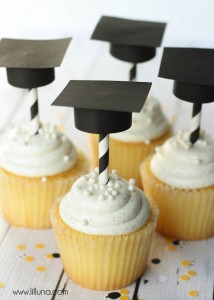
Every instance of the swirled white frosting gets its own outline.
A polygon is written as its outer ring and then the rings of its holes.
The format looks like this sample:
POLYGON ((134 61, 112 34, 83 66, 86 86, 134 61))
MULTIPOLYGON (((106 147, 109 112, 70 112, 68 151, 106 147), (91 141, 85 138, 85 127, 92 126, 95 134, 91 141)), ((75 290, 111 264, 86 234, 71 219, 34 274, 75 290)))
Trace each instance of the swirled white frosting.
POLYGON ((163 182, 171 186, 178 188, 190 189, 199 188, 203 188, 214 185, 214 138, 202 131, 200 134, 200 138, 193 146, 189 141, 189 133, 180 131, 177 135, 169 139, 161 146, 156 148, 156 152, 151 161, 151 169, 154 175, 163 182))
POLYGON ((58 174, 71 168, 75 164, 77 155, 75 147, 69 139, 63 134, 57 131, 56 127, 47 123, 39 129, 39 133, 35 135, 31 135, 29 126, 16 126, 5 133, 1 141, 0 154, 0 166, 4 169, 14 174, 22 176, 31 177, 51 176, 52 175, 58 174))
POLYGON ((69 193, 64 196, 60 203, 59 210, 61 218, 68 226, 81 232, 89 234, 108 235, 116 235, 127 234, 136 230, 143 226, 149 218, 150 208, 149 204, 143 192, 134 185, 135 183, 134 179, 130 179, 128 182, 120 178, 117 174, 116 170, 114 170, 107 185, 99 185, 98 172, 96 168, 92 173, 80 177, 73 185, 69 193))
POLYGON ((163 135, 169 128, 169 124, 165 116, 162 111, 159 103, 154 97, 150 96, 146 101, 144 106, 140 113, 132 113, 132 126, 128 130, 121 132, 112 134, 111 136, 112 138, 126 142, 143 142, 149 144, 151 140, 153 140, 163 135))

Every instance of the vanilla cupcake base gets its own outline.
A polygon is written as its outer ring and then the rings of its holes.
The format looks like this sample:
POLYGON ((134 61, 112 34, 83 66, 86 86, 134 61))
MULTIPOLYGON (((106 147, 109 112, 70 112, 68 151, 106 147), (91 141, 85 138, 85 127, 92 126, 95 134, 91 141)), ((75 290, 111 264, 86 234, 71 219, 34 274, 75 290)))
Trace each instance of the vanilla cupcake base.
POLYGON ((28 228, 42 229, 51 227, 49 214, 52 203, 59 197, 63 196, 69 190, 76 179, 89 171, 89 165, 88 161, 83 154, 79 150, 76 164, 69 170, 58 175, 40 178, 30 178, 18 176, 1 169, 0 170, 0 199, 2 211, 5 218, 8 222, 15 226, 27 227, 28 228))
POLYGON ((61 218, 59 212, 59 203, 55 203, 51 211, 51 220, 57 241, 61 257, 65 271, 72 280, 79 285, 85 288, 96 290, 112 290, 122 288, 128 285, 140 277, 145 270, 149 253, 151 247, 152 235, 156 225, 157 215, 157 209, 154 207, 151 208, 150 218, 144 226, 138 230, 132 233, 123 235, 95 235, 85 234, 71 228, 64 223, 61 218))
POLYGON ((154 201, 158 206, 160 213, 157 224, 157 231, 162 234, 173 238, 185 240, 199 240, 208 238, 214 235, 214 186, 198 189, 181 189, 170 186, 162 182, 155 177, 150 168, 151 158, 147 158, 145 162, 141 166, 141 174, 145 193, 149 200, 154 201))
MULTIPOLYGON (((117 169, 120 176, 127 180, 133 177, 136 181, 136 185, 140 188, 142 188, 142 182, 140 176, 139 167, 141 162, 147 157, 151 154, 154 153, 154 149, 164 143, 168 138, 172 136, 172 132, 171 127, 165 134, 158 138, 153 140, 148 144, 143 143, 145 142, 127 142, 121 141, 110 137, 110 170, 117 169)), ((92 164, 93 168, 94 167, 98 166, 98 135, 93 134, 89 134, 89 142, 92 164)))

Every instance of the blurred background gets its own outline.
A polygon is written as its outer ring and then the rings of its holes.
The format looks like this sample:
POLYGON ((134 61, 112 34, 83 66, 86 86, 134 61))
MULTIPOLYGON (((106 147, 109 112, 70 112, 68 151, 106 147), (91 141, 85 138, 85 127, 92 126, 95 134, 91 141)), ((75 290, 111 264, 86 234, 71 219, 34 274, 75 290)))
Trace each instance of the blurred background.
MULTIPOLYGON (((162 21, 168 23, 163 40, 162 47, 168 46, 214 48, 214 16, 214 0, 107 0, 0 0, 0 37, 39 39, 50 39, 68 37, 72 37, 72 41, 64 59, 61 68, 56 69, 56 80, 51 84, 45 87, 39 88, 39 102, 41 119, 44 123, 48 122, 60 124, 60 129, 70 136, 77 146, 87 152, 87 142, 85 134, 75 129, 73 122, 73 114, 72 109, 51 107, 50 105, 65 86, 70 79, 109 80, 128 80, 130 64, 113 58, 109 53, 109 43, 89 40, 91 35, 98 21, 102 15, 114 16, 141 20, 162 21)), ((162 49, 158 49, 156 57, 147 63, 139 64, 137 68, 137 81, 153 81, 151 93, 160 101, 165 112, 169 118, 174 124, 175 130, 180 129, 189 130, 191 111, 191 104, 177 100, 172 93, 172 81, 163 79, 157 77, 162 53, 162 49)), ((29 112, 27 100, 27 91, 12 87, 7 82, 5 69, 0 69, 0 132, 2 133, 6 127, 13 123, 26 123, 29 119, 29 112)), ((214 107, 212 103, 203 106, 202 125, 210 134, 214 134, 214 130, 212 127, 214 107)))

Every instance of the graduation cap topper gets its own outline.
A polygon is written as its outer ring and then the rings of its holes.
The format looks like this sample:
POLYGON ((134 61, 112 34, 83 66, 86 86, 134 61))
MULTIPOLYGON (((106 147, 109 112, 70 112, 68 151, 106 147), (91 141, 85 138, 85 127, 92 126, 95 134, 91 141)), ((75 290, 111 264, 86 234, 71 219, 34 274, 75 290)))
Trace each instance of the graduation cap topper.
POLYGON ((111 133, 127 130, 131 126, 132 112, 140 112, 148 95, 149 91, 151 87, 151 83, 143 83, 139 82, 133 83, 129 82, 107 81, 79 81, 71 80, 52 105, 61 106, 74 107, 74 115, 76 128, 82 131, 93 133, 97 133, 100 135, 99 150, 99 163, 100 183, 105 184, 108 182, 109 176, 108 170, 109 160, 108 156, 109 142, 108 134, 111 133))
POLYGON ((166 23, 155 22, 135 20, 105 16, 103 16, 98 23, 93 33, 91 38, 97 40, 107 41, 111 43, 110 51, 113 56, 119 59, 133 63, 144 62, 151 59, 155 56, 156 47, 160 47, 163 36, 166 24, 166 23))
POLYGON ((16 87, 29 89, 34 88, 40 87, 46 85, 50 83, 54 80, 54 68, 60 66, 68 46, 72 38, 59 39, 55 40, 32 40, 10 39, 3 38, 0 43, 0 67, 5 67, 7 71, 8 82, 12 85, 16 87))
POLYGON ((159 47, 161 44, 166 25, 166 23, 155 22, 147 21, 133 20, 121 18, 105 16, 102 16, 97 25, 92 35, 91 39, 110 42, 110 51, 111 55, 121 60, 132 63, 133 65, 130 70, 129 77, 130 81, 136 81, 136 64, 142 62, 148 61, 154 57, 156 53, 156 47, 159 47))
POLYGON ((10 39, 3 38, 0 43, 0 67, 5 67, 7 71, 7 78, 9 83, 13 86, 30 90, 28 95, 30 108, 32 133, 37 134, 40 125, 38 107, 38 97, 36 88, 49 84, 55 79, 54 68, 60 66, 68 46, 71 40, 71 38, 52 40, 32 40, 10 39))
POLYGON ((183 100, 193 103, 193 110, 190 134, 190 142, 195 143, 199 137, 200 129, 200 123, 202 103, 214 102, 214 49, 186 48, 165 48, 163 54, 159 73, 159 77, 161 77, 174 80, 174 84, 173 91, 174 95, 183 100))

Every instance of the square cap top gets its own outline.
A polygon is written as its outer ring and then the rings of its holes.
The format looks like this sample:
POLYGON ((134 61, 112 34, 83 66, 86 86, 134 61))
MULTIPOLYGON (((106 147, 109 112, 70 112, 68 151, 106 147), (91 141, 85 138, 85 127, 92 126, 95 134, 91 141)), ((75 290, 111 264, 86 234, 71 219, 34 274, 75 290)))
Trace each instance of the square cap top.
POLYGON ((162 59, 159 72, 159 77, 175 80, 173 93, 179 98, 190 102, 197 103, 195 102, 201 103, 214 102, 214 49, 194 48, 164 48, 162 59))
POLYGON ((85 81, 71 80, 65 88, 53 103, 52 105, 61 106, 74 107, 75 115, 75 124, 77 128, 83 131, 94 133, 110 133, 122 131, 128 129, 131 125, 131 112, 140 112, 151 88, 151 83, 133 82, 109 81, 85 81))
POLYGON ((106 41, 111 43, 111 49, 110 51, 112 55, 122 60, 133 62, 141 62, 149 60, 155 56, 155 48, 160 46, 161 44, 166 25, 166 23, 149 21, 135 20, 113 17, 106 16, 102 16, 95 29, 93 33, 91 38, 97 40, 106 41))
POLYGON ((3 38, 0 43, 0 67, 13 68, 52 68, 60 66, 66 51, 72 38, 68 38, 53 40, 29 40, 13 39, 3 38))
POLYGON ((33 88, 43 86, 48 84, 52 82, 55 77, 54 72, 54 68, 60 66, 66 51, 72 38, 68 38, 53 40, 32 40, 10 39, 3 38, 0 42, 0 67, 5 67, 7 70, 7 74, 8 82, 12 85, 16 87, 25 88, 33 88))

